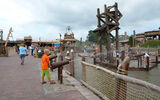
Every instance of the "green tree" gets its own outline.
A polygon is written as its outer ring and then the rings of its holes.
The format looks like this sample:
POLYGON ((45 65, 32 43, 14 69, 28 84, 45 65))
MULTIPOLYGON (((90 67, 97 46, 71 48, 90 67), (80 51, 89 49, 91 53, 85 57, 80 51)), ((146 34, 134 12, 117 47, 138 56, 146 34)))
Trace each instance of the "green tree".
MULTIPOLYGON (((89 31, 87 38, 87 41, 94 43, 99 44, 99 41, 100 33, 98 32, 89 31)), ((105 45, 106 44, 107 34, 103 34, 102 39, 102 44, 105 45)), ((112 39, 111 37, 111 43, 115 42, 114 41, 113 37, 112 39)))
POLYGON ((131 36, 130 35, 128 45, 130 45, 132 48, 133 44, 133 37, 131 36))
POLYGON ((92 32, 90 29, 88 36, 87 35, 87 40, 90 42, 97 43, 98 41, 98 32, 92 32))
POLYGON ((136 41, 133 37, 134 36, 130 36, 129 39, 128 45, 130 45, 132 47, 137 45, 136 41), (133 39, 134 39, 134 43, 133 44, 133 39))

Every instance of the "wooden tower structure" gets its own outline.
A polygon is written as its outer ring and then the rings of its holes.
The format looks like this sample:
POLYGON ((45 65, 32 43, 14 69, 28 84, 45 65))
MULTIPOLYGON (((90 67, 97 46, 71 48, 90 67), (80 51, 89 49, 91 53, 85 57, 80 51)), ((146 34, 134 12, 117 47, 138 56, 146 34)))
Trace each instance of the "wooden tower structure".
POLYGON ((116 3, 112 6, 108 6, 107 8, 107 5, 104 5, 104 12, 102 13, 100 13, 100 9, 98 7, 97 12, 98 24, 96 29, 92 32, 98 32, 99 34, 100 51, 101 53, 102 51, 102 43, 101 43, 103 35, 106 34, 107 38, 106 40, 107 44, 106 42, 107 54, 107 59, 110 63, 111 59, 111 52, 110 54, 111 48, 111 38, 110 40, 111 36, 116 42, 116 48, 117 52, 119 50, 119 46, 118 31, 120 29, 119 26, 119 20, 121 19, 122 15, 120 11, 118 9, 118 4, 116 3), (113 31, 116 31, 114 32, 116 33, 114 37, 111 33, 113 31))

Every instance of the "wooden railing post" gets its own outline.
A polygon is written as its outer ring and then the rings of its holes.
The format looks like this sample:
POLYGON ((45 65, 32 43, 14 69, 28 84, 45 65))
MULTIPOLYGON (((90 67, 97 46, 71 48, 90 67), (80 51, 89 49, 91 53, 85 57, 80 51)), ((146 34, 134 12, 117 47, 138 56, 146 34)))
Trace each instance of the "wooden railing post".
MULTIPOLYGON (((127 86, 127 82, 123 80, 119 79, 117 79, 116 82, 116 89, 115 100, 126 100, 127 86)), ((117 73, 124 75, 128 75, 128 69, 130 61, 130 58, 128 57, 126 57, 122 63, 122 65, 121 63, 118 67, 118 69, 117 73)))
POLYGON ((160 53, 160 48, 158 48, 158 56, 160 53))
POLYGON ((121 60, 123 61, 125 57, 125 51, 122 51, 121 54, 121 60))
POLYGON ((136 57, 136 58, 138 62, 138 69, 140 65, 140 57, 136 57))
MULTIPOLYGON (((82 65, 82 79, 85 83, 86 81, 86 67, 83 63, 82 65)), ((82 61, 85 61, 85 56, 82 56, 82 61)))
POLYGON ((71 59, 72 59, 71 64, 70 68, 71 66, 71 73, 74 78, 74 52, 72 52, 71 55, 71 59))
POLYGON ((142 67, 142 56, 140 56, 140 64, 142 67))
MULTIPOLYGON (((58 81, 61 83, 59 84, 63 84, 63 66, 59 66, 61 67, 58 67, 58 81)), ((62 54, 59 56, 59 60, 62 61, 63 61, 63 57, 62 54)))
POLYGON ((4 48, 5 52, 5 54, 8 58, 9 54, 9 48, 7 47, 4 48))
POLYGON ((116 56, 117 67, 118 69, 119 63, 119 55, 117 53, 116 56))
POLYGON ((94 52, 93 62, 95 66, 96 64, 96 52, 94 52))
POLYGON ((156 54, 156 65, 158 65, 158 56, 156 54))
POLYGON ((149 71, 149 56, 147 56, 146 59, 146 64, 147 62, 146 67, 146 71, 149 71))

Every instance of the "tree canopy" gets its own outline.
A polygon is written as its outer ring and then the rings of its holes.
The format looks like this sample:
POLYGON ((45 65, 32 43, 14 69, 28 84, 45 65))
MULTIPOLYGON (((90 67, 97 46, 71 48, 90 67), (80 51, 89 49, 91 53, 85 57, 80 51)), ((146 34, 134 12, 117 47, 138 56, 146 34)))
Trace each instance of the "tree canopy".
MULTIPOLYGON (((99 32, 94 32, 90 30, 87 37, 87 41, 94 43, 99 44, 99 39, 98 41, 100 34, 99 32)), ((102 44, 105 45, 106 43, 107 35, 105 34, 103 34, 102 39, 102 44)), ((115 42, 114 41, 112 37, 111 39, 111 43, 115 42)))

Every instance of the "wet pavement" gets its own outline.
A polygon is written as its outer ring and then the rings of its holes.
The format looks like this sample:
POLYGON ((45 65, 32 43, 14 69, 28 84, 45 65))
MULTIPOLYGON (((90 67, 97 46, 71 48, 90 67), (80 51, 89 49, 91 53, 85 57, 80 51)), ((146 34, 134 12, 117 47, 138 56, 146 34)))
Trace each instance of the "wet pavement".
MULTIPOLYGON (((96 95, 92 96, 93 94, 89 91, 87 90, 83 87, 75 80, 66 75, 64 77, 67 79, 64 79, 64 84, 62 85, 58 84, 50 85, 48 81, 46 79, 47 83, 48 84, 42 85, 41 86, 40 80, 41 82, 40 71, 40 67, 41 59, 37 59, 31 56, 27 56, 25 59, 25 63, 24 65, 20 65, 20 59, 18 55, 13 55, 9 57, 0 57, 0 100, 88 100, 100 100, 95 96, 96 95)), ((55 71, 51 73, 51 77, 56 81, 57 80, 57 76, 56 75, 57 71, 55 69, 55 71)))

